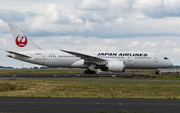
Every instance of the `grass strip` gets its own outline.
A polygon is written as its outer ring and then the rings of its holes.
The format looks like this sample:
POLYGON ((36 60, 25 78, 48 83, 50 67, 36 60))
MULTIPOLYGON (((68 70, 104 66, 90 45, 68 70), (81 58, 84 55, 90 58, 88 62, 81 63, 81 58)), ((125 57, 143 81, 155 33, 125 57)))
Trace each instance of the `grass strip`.
MULTIPOLYGON (((73 69, 60 68, 62 69, 0 69, 0 74, 6 73, 9 74, 13 74, 28 73, 33 73, 31 74, 36 73, 60 73, 58 74, 65 73, 84 73, 84 70, 86 69, 71 68, 73 69)), ((165 80, 180 80, 180 73, 170 73, 162 75, 148 74, 149 73, 145 74, 130 74, 128 75, 133 75, 133 76, 138 78, 139 79, 150 79, 165 80)), ((150 69, 152 70, 148 70, 144 69, 145 70, 138 70, 138 72, 154 71, 156 70, 150 69)), ((127 69, 126 72, 123 73, 126 73, 130 71, 132 71, 131 69, 127 69)), ((106 78, 100 77, 104 79, 110 79, 106 77, 104 77, 106 78)), ((92 80, 92 77, 91 78, 92 80)))
POLYGON ((76 69, 72 68, 74 69, 2 69, 1 68, 0 73, 14 73, 12 74, 19 73, 83 73, 85 69, 76 69))
MULTIPOLYGON (((123 110, 121 109, 116 112, 114 113, 153 113, 153 110, 148 110, 150 111, 146 110, 142 111, 135 110, 131 112, 127 110, 123 110)), ((110 110, 109 112, 103 109, 104 110, 100 110, 97 112, 94 113, 112 113, 110 110)))
POLYGON ((53 97, 74 98, 134 98, 151 99, 149 98, 156 99, 180 99, 180 82, 144 82, 124 81, 120 81, 122 82, 116 81, 64 81, 42 80, 0 80, 0 96, 15 97, 53 97), (12 89, 10 88, 3 89, 5 84, 10 87, 15 87, 12 89))

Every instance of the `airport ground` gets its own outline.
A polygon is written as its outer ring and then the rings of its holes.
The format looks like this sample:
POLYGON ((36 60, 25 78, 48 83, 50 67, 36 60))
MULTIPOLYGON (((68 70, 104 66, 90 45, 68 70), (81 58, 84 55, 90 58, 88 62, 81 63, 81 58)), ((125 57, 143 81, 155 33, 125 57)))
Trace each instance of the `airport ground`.
POLYGON ((52 97, 73 98, 126 98, 147 99, 180 99, 180 81, 160 81, 162 82, 154 81, 148 81, 150 82, 144 81, 110 81, 112 80, 111 78, 109 82, 106 78, 106 81, 100 79, 96 81, 92 80, 93 79, 87 80, 62 80, 64 79, 58 80, 44 80, 34 79, 36 80, 28 79, 25 80, 21 79, 4 79, 0 80, 0 96, 3 97, 52 97))
POLYGON ((66 69, 62 68, 60 69, 0 69, 0 78, 5 77, 26 77, 30 78, 37 77, 73 77, 93 78, 93 77, 97 79, 104 77, 105 78, 107 77, 108 79, 112 77, 117 78, 126 78, 143 79, 152 79, 175 80, 180 80, 180 73, 168 73, 170 72, 163 73, 160 75, 155 75, 155 69, 138 69, 140 70, 134 69, 126 69, 126 71, 124 72, 117 72, 119 73, 112 72, 108 72, 101 74, 84 74, 85 69, 66 69))
MULTIPOLYGON (((66 68, 68 69, 64 68, 59 68, 61 69, 0 69, 0 73, 9 73, 7 74, 14 73, 12 74, 17 73, 69 73, 67 74, 72 73, 70 74, 74 73, 83 74, 85 70, 86 69, 71 68, 73 69, 66 68)), ((116 73, 106 72, 102 74, 121 74, 119 75, 124 74, 130 74, 128 75, 133 74, 151 74, 155 72, 155 69, 126 69, 125 72, 120 72, 116 73)))
POLYGON ((179 113, 180 110, 179 105, 180 107, 180 102, 179 100, 169 99, 111 99, 83 98, 31 98, 33 97, 28 98, 24 97, 25 98, 13 97, 9 97, 3 98, 5 97, 0 97, 0 112, 3 113, 179 113))
MULTIPOLYGON (((49 109, 56 108, 53 110, 64 110, 71 109, 70 112, 84 112, 81 110, 88 110, 89 105, 90 111, 94 112, 103 109, 114 113, 121 109, 130 111, 137 110, 139 111, 148 110, 149 113, 151 109, 155 112, 179 112, 180 108, 178 107, 180 103, 178 99, 180 99, 180 78, 178 73, 167 73, 163 75, 154 75, 152 70, 140 70, 132 72, 132 70, 130 70, 125 73, 114 73, 106 74, 110 76, 102 77, 80 77, 84 75, 78 71, 67 69, 63 69, 63 72, 58 72, 61 70, 21 70, 0 70, 0 97, 1 95, 0 101, 4 106, 1 112, 11 112, 11 110, 15 110, 16 112, 20 112, 14 107, 15 103, 17 108, 19 104, 20 105, 24 106, 24 110, 27 110, 29 106, 39 105, 39 108, 44 109, 49 109), (12 99, 9 97, 24 97, 17 99, 13 99, 9 103, 1 100, 12 99), (103 100, 104 102, 100 108, 96 106, 98 102, 97 100, 103 100), (35 100, 34 101, 39 99, 39 97, 46 97, 42 98, 41 102, 37 102, 31 103, 31 99, 35 100), (121 77, 123 76, 133 76, 134 77, 126 78, 121 77), (69 103, 64 103, 65 99, 69 99, 69 103), (70 77, 71 70, 72 72, 75 77, 70 77), (50 99, 54 100, 49 103, 45 101, 51 100, 50 99), (107 101, 108 99, 116 101, 117 102, 107 101), (53 101, 57 99, 60 103, 53 101), (66 108, 61 108, 60 106, 64 106, 66 108), (7 77, 3 76, 8 73, 7 77), (83 105, 86 109, 81 108, 83 105), (75 100, 77 100, 73 103, 70 103, 75 100), (123 104, 123 107, 118 106, 123 104), (26 75, 24 72, 21 71, 26 71, 26 75), (52 106, 50 107, 44 107, 46 106, 52 106), (114 110, 110 109, 114 107, 114 110), (51 75, 49 77, 46 75, 51 75), (11 106, 12 108, 7 107, 11 106), (143 74, 139 73, 142 72, 143 74), (116 104, 121 103, 118 105, 116 104)), ((38 107, 36 110, 38 111, 38 107)), ((79 71, 83 72, 82 70, 79 71)))
POLYGON ((82 69, 25 69, 2 69, 0 72, 0 96, 11 97, 52 97, 75 98, 136 98, 167 99, 180 99, 180 74, 176 73, 170 73, 163 75, 159 75, 151 74, 156 70, 128 70, 124 73, 115 73, 90 75, 79 73, 85 71, 82 69))

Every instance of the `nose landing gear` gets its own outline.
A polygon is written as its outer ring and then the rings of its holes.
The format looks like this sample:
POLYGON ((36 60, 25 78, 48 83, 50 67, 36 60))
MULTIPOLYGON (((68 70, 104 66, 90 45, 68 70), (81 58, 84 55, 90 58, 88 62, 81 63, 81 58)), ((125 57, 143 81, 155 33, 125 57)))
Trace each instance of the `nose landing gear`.
POLYGON ((155 74, 157 75, 161 74, 161 69, 159 68, 158 70, 157 68, 155 74))
POLYGON ((159 72, 157 71, 154 73, 157 75, 159 75, 159 72))

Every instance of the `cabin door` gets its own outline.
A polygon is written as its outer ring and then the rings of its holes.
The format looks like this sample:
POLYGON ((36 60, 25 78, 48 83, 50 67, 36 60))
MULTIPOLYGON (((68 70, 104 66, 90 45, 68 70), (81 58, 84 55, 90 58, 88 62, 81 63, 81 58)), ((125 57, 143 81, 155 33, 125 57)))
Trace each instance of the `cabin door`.
POLYGON ((158 55, 155 55, 154 58, 154 62, 158 62, 158 55))

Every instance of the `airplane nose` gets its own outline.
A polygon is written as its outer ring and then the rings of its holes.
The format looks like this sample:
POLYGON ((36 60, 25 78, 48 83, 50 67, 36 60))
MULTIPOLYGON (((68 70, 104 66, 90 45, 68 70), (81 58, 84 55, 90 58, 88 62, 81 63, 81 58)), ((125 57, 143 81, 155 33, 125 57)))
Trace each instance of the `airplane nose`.
POLYGON ((172 67, 173 65, 173 64, 170 60, 169 62, 169 67, 172 67))

